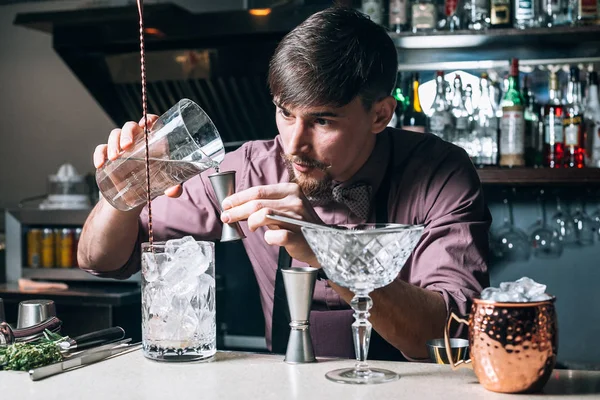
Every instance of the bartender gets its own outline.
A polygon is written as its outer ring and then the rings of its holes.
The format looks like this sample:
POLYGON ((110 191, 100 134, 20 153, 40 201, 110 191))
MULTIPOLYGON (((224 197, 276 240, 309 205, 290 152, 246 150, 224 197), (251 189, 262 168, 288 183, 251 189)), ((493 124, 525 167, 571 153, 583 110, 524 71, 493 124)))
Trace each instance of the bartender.
MULTIPOLYGON (((227 154, 219 169, 236 171, 238 192, 223 201, 221 211, 206 172, 170 189, 152 202, 153 232, 156 241, 191 235, 200 240, 219 240, 223 223, 240 222, 247 236, 243 241, 257 279, 266 325, 267 347, 281 352, 281 341, 272 335, 277 262, 282 246, 293 259, 293 265, 321 267, 298 228, 268 219, 267 214, 278 214, 321 224, 357 224, 367 222, 388 222, 426 225, 423 235, 398 277, 390 285, 372 292, 373 305, 370 318, 380 342, 377 358, 418 359, 427 358, 426 340, 443 336, 443 326, 450 311, 467 314, 472 299, 489 283, 486 263, 491 216, 485 204, 478 176, 466 152, 434 135, 388 128, 397 101, 390 95, 395 85, 398 56, 393 42, 383 28, 353 9, 331 8, 312 15, 282 39, 270 63, 268 82, 274 103, 279 134, 272 140, 247 142, 237 150, 227 154)), ((101 199, 86 220, 78 247, 79 267, 101 277, 127 278, 140 269, 140 244, 148 239, 148 214, 144 206, 123 213, 101 199)), ((311 328, 316 356, 353 357, 351 292, 325 279, 316 282, 311 315, 311 328)), ((98 145, 93 156, 96 169, 130 147, 143 131, 144 122, 129 122, 110 133, 107 144, 98 145)))

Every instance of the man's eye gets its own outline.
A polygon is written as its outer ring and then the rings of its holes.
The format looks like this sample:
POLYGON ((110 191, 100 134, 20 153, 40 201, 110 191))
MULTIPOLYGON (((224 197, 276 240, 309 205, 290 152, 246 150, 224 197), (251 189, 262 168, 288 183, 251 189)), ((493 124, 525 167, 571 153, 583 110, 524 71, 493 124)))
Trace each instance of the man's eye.
POLYGON ((280 109, 278 110, 281 115, 285 118, 289 118, 291 115, 288 111, 283 109, 280 109))
POLYGON ((325 126, 330 125, 331 121, 321 118, 317 118, 315 121, 315 123, 321 126, 325 126))

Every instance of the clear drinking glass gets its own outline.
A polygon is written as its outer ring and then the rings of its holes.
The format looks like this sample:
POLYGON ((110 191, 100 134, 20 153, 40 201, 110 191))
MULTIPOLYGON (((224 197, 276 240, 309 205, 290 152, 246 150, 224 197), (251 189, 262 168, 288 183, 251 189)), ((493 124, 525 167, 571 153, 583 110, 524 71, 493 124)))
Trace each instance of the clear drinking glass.
POLYGON ((216 322, 214 260, 214 244, 210 242, 201 242, 189 237, 163 242, 154 242, 151 248, 149 243, 142 243, 142 331, 143 353, 145 357, 160 361, 197 361, 211 359, 216 352, 216 322))
POLYGON ((513 262, 518 261, 526 261, 530 258, 531 252, 531 248, 529 244, 529 237, 525 232, 515 226, 513 220, 514 222, 511 204, 507 197, 503 201, 506 207, 506 212, 503 225, 500 227, 494 235, 495 239, 495 243, 493 247, 496 252, 498 257, 504 260, 513 262))
MULTIPOLYGON (((149 151, 151 191, 151 199, 163 194, 167 188, 184 182, 208 168, 217 167, 224 157, 225 151, 218 131, 207 114, 195 103, 188 99, 182 99, 155 122, 149 133, 149 151)), ((147 188, 145 156, 145 135, 139 135, 131 148, 123 152, 115 161, 107 161, 96 173, 96 180, 103 197, 115 208, 126 211, 143 204, 147 199, 147 188)))
POLYGON ((530 235, 533 251, 533 255, 537 258, 559 258, 563 252, 563 246, 560 240, 559 233, 554 229, 549 228, 546 221, 546 213, 545 204, 542 198, 544 192, 542 189, 540 197, 538 197, 539 209, 541 213, 538 222, 530 235))
POLYGON ((393 371, 368 367, 367 358, 372 326, 368 319, 372 301, 369 293, 390 283, 396 278, 421 237, 424 227, 420 225, 380 224, 364 224, 357 226, 347 226, 347 230, 335 231, 327 227, 301 227, 302 231, 307 241, 328 277, 335 283, 351 290, 355 294, 350 304, 354 311, 355 321, 352 326, 356 358, 355 367, 329 371, 325 376, 334 382, 357 384, 381 383, 396 380, 399 376, 393 371))
POLYGON ((578 243, 582 246, 588 246, 593 245, 594 241, 595 233, 595 223, 593 219, 589 216, 585 210, 585 206, 582 200, 580 200, 579 204, 576 206, 575 211, 572 216, 578 243))
POLYGON ((559 237, 564 246, 576 246, 578 243, 578 239, 574 222, 572 217, 567 210, 562 208, 560 197, 557 197, 557 210, 551 219, 550 228, 555 230, 559 233, 559 237))

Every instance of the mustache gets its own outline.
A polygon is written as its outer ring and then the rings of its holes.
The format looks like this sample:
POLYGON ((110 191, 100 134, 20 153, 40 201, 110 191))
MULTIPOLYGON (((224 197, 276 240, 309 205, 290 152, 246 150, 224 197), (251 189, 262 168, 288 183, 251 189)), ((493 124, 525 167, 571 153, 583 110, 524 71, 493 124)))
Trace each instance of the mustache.
POLYGON ((331 167, 331 165, 307 157, 294 155, 282 154, 282 156, 289 164, 293 163, 313 168, 316 168, 325 171, 331 167))

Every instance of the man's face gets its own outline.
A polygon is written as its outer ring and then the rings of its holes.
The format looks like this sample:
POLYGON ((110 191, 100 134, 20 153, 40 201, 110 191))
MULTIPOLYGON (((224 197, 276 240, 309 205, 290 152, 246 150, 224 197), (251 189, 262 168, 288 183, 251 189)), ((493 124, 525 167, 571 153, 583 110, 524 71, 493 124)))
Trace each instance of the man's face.
POLYGON ((344 181, 356 173, 369 157, 375 142, 375 135, 372 131, 374 116, 372 111, 366 111, 358 97, 343 107, 318 107, 312 108, 288 107, 278 104, 276 98, 274 102, 277 107, 276 121, 283 143, 285 153, 284 157, 291 176, 307 196, 314 196, 330 190, 331 180, 344 181))

